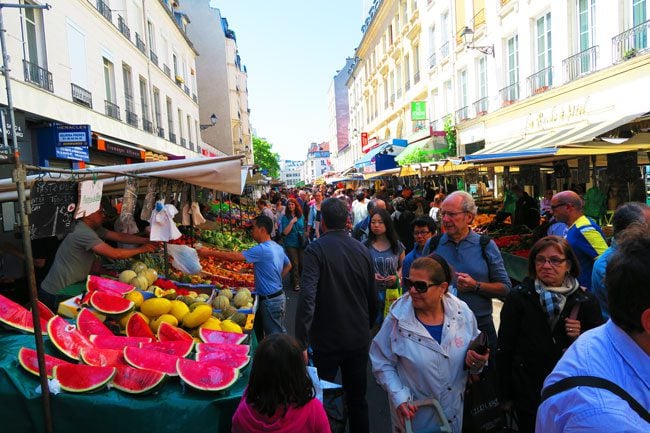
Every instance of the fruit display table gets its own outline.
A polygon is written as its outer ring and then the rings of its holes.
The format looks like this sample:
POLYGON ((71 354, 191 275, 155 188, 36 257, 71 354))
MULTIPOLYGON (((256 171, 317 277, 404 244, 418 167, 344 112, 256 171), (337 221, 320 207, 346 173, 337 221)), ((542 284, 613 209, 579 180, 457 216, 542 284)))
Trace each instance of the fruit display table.
MULTIPOLYGON (((196 433, 207 432, 230 431, 232 417, 248 383, 250 372, 250 364, 241 370, 241 376, 229 390, 218 393, 202 393, 183 386, 177 377, 169 377, 164 385, 155 393, 142 396, 131 396, 112 389, 103 389, 95 393, 85 394, 75 394, 63 392, 51 396, 51 408, 54 432, 91 431, 95 433, 109 433, 135 431, 154 431, 158 432, 189 431, 196 433)), ((40 384, 39 379, 24 371, 17 361, 17 354, 21 347, 35 348, 34 335, 20 334, 0 330, 0 414, 3 420, 3 431, 33 433, 44 431, 42 402, 41 395, 36 390, 40 384)), ((46 352, 53 354, 57 351, 44 336, 46 352)), ((257 344, 254 334, 250 334, 251 356, 257 344)))

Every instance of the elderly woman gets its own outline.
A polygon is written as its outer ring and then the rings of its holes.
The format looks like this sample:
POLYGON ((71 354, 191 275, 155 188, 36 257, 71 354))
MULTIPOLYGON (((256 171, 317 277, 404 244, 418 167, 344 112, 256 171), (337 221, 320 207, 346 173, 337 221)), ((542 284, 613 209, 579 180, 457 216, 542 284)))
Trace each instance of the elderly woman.
POLYGON ((501 399, 507 411, 514 409, 518 417, 520 432, 534 432, 536 411, 540 403, 540 394, 544 379, 550 373, 565 351, 580 334, 601 324, 601 312, 596 298, 579 285, 577 278, 580 272, 577 257, 565 239, 554 236, 547 236, 537 241, 530 252, 528 263, 529 277, 509 294, 502 308, 498 340, 497 366, 501 399))
POLYGON ((469 372, 479 373, 487 361, 489 353, 482 355, 468 349, 469 344, 479 333, 475 317, 467 305, 447 291, 453 275, 449 266, 441 256, 434 255, 416 259, 411 266, 409 278, 402 278, 403 287, 409 291, 393 304, 370 348, 370 357, 374 376, 388 394, 394 431, 403 432, 405 418, 412 419, 414 430, 420 430, 439 422, 428 407, 417 408, 410 403, 415 400, 434 397, 439 401, 454 432, 461 433, 463 410, 463 395, 469 372))

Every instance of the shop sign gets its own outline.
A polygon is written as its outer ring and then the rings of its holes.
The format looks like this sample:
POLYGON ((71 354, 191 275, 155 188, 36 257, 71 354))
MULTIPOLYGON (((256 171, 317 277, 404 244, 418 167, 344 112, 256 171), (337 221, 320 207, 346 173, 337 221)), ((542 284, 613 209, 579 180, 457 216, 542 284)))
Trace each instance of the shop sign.
POLYGON ((367 153, 371 150, 379 146, 379 142, 377 137, 370 137, 372 138, 368 138, 365 146, 362 145, 362 151, 363 153, 367 153))
POLYGON ((90 146, 91 142, 91 130, 90 125, 56 125, 54 130, 56 141, 57 139, 56 146, 90 146))
POLYGON ((411 120, 414 121, 427 120, 426 105, 426 101, 411 101, 411 120))
POLYGON ((87 146, 55 146, 55 154, 56 158, 61 159, 73 160, 78 161, 90 162, 89 149, 87 146))
POLYGON ((102 138, 97 138, 96 146, 98 150, 129 158, 144 160, 146 151, 124 146, 106 140, 102 138))
MULTIPOLYGON (((18 111, 14 111, 14 119, 15 121, 14 130, 16 134, 16 138, 21 142, 24 137, 24 130, 26 129, 24 112, 18 111)), ((6 130, 8 139, 12 139, 12 132, 10 120, 8 111, 3 107, 4 114, 5 124, 4 128, 0 121, 0 138, 3 133, 3 129, 6 130)))
POLYGON ((561 126, 575 123, 585 119, 587 112, 586 108, 588 97, 584 100, 579 102, 574 102, 563 104, 559 104, 543 111, 529 114, 526 120, 526 132, 531 133, 545 131, 561 126))

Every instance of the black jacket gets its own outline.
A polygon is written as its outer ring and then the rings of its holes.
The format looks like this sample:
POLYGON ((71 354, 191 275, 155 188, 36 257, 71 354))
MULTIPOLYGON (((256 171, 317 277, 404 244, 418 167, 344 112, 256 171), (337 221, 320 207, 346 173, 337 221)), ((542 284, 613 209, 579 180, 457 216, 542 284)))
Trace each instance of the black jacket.
POLYGON ((525 192, 523 192, 523 196, 517 200, 516 204, 515 213, 512 218, 513 225, 525 225, 532 229, 539 225, 540 215, 538 201, 525 192))
POLYGON ((577 318, 581 323, 581 333, 602 324, 602 318, 599 305, 593 294, 579 290, 569 296, 554 328, 550 328, 545 312, 542 308, 539 296, 534 288, 534 281, 527 278, 523 283, 510 292, 506 299, 501 312, 501 321, 498 335, 497 370, 499 374, 500 397, 505 401, 512 400, 518 406, 534 412, 540 403, 540 394, 544 381, 573 340, 566 335, 565 322, 575 304, 581 303, 577 318))
POLYGON ((316 351, 328 353, 339 351, 351 351, 370 347, 370 329, 376 317, 376 294, 373 264, 368 249, 360 242, 350 237, 346 231, 328 231, 307 247, 304 254, 301 288, 296 314, 295 335, 303 348, 310 346, 316 351))

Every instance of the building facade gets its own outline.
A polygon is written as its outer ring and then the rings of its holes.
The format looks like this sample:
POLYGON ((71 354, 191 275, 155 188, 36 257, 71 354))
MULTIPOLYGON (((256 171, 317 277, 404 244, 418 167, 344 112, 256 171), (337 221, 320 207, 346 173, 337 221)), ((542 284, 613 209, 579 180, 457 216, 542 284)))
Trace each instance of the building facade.
POLYGON ((235 32, 229 26, 227 19, 221 16, 219 9, 211 7, 209 0, 183 0, 182 8, 192 19, 192 25, 188 30, 189 36, 201 54, 197 59, 198 85, 200 100, 200 108, 203 140, 228 155, 245 154, 245 163, 253 164, 252 136, 248 100, 247 72, 238 52, 235 32), (216 116, 216 123, 212 125, 212 115, 216 116))
POLYGON ((299 182, 303 179, 302 172, 304 161, 290 160, 284 160, 280 162, 280 180, 284 183, 287 188, 292 188, 296 187, 299 182))
POLYGON ((322 143, 311 143, 308 149, 306 159, 302 167, 302 177, 306 184, 312 183, 319 177, 328 172, 332 171, 331 159, 329 145, 326 141, 322 143))
POLYGON ((331 152, 333 170, 337 170, 341 171, 352 165, 354 161, 350 161, 350 165, 345 165, 345 150, 350 147, 349 111, 348 96, 346 83, 351 72, 351 66, 354 61, 354 58, 347 58, 344 68, 338 71, 331 82, 328 92, 329 135, 329 140, 331 152), (339 161, 339 152, 343 158, 339 161))

